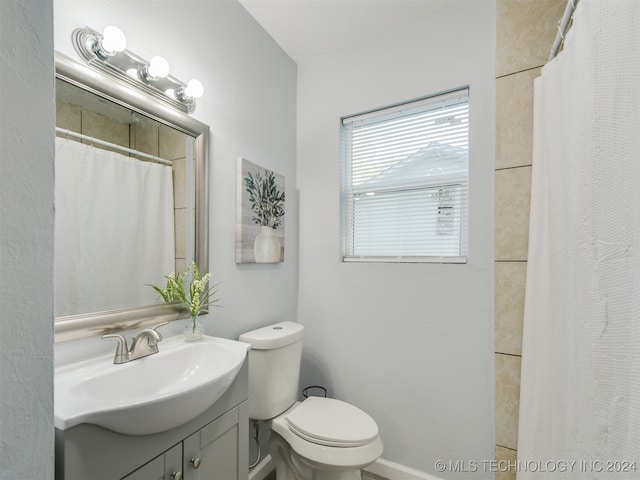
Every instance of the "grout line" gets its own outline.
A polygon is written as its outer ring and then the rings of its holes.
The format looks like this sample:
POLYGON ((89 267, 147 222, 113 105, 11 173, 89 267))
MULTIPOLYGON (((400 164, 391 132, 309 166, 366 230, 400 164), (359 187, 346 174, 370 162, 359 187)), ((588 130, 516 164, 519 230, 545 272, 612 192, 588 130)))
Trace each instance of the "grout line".
POLYGON ((522 355, 520 354, 514 354, 502 352, 494 351, 494 354, 497 355, 502 355, 514 357, 522 358, 522 355))
POLYGON ((527 260, 502 260, 494 259, 494 262, 497 263, 526 263, 529 261, 527 260))
POLYGON ((496 444, 496 447, 498 447, 510 450, 514 452, 518 452, 516 451, 518 450, 510 447, 507 447, 502 445, 496 444))
POLYGON ((546 64, 541 64, 543 65, 540 65, 524 69, 519 71, 508 73, 496 77, 495 76, 496 80, 510 76, 515 75, 533 70, 544 67, 545 65, 546 64))
POLYGON ((532 167, 532 163, 528 163, 530 164, 518 165, 520 166, 504 167, 494 169, 495 172, 507 170, 510 170, 519 168, 523 168, 532 167))

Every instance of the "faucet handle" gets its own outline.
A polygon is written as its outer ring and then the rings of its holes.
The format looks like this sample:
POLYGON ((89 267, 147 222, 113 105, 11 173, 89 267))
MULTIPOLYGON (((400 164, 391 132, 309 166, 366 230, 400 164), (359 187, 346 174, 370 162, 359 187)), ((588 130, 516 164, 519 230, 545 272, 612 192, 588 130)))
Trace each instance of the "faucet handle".
POLYGON ((159 339, 157 340, 162 340, 163 338, 161 334, 156 330, 159 328, 169 324, 168 320, 157 325, 151 328, 159 335, 159 339))
POLYGON ((103 341, 104 340, 114 339, 118 342, 114 358, 114 363, 116 364, 125 363, 128 359, 128 348, 126 339, 122 335, 116 334, 106 334, 102 336, 103 341))
POLYGON ((118 344, 116 348, 116 353, 123 353, 128 351, 127 342, 126 338, 121 335, 117 334, 106 334, 102 336, 103 341, 104 340, 114 339, 118 341, 118 344))

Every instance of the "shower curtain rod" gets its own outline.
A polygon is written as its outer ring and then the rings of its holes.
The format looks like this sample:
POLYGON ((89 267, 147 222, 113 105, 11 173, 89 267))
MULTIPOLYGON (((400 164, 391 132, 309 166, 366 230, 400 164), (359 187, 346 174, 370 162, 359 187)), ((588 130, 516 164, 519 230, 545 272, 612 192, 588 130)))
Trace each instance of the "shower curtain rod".
POLYGON ((108 147, 123 152, 132 154, 152 162, 170 166, 172 162, 168 160, 142 152, 116 144, 102 140, 66 129, 56 127, 56 132, 67 137, 73 137, 79 139, 86 140, 94 144, 108 147))
POLYGON ((558 31, 555 38, 548 60, 549 61, 553 60, 558 53, 564 41, 565 34, 567 33, 574 12, 579 0, 568 0, 563 16, 558 26, 558 31))

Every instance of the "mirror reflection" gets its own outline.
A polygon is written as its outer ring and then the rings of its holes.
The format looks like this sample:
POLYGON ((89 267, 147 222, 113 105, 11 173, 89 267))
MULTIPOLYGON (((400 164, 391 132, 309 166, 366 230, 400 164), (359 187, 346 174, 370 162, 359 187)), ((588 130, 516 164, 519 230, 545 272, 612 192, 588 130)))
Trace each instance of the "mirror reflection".
POLYGON ((148 284, 164 284, 163 277, 173 271, 182 271, 194 255, 195 233, 194 138, 155 120, 60 79, 57 79, 56 160, 55 279, 55 316, 60 317, 140 307, 163 302, 148 284))

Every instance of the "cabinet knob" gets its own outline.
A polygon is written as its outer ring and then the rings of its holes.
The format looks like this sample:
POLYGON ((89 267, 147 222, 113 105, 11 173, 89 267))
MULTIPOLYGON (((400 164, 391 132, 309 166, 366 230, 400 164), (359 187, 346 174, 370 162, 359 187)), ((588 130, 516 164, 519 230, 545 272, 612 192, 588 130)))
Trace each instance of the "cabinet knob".
POLYGON ((190 464, 192 465, 193 469, 198 469, 201 463, 201 459, 199 457, 195 457, 190 459, 190 464))
POLYGON ((173 480, 183 480, 183 476, 181 472, 179 471, 177 472, 172 472, 170 476, 170 479, 173 480))

